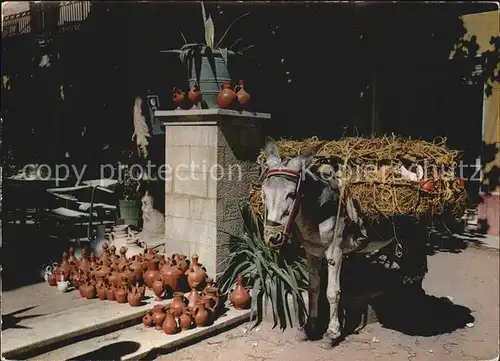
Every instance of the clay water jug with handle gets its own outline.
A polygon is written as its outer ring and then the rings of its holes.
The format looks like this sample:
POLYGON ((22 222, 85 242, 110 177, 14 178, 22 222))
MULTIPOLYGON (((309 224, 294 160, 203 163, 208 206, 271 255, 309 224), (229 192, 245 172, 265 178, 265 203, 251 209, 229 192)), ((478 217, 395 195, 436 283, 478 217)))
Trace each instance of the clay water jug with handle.
POLYGON ((232 303, 235 309, 240 310, 246 309, 248 307, 250 299, 250 291, 248 287, 244 287, 241 274, 239 274, 237 278, 237 282, 236 286, 230 294, 229 297, 230 302, 232 303))
POLYGON ((169 309, 166 314, 166 316, 162 326, 164 333, 169 335, 176 334, 178 330, 178 325, 176 320, 173 314, 169 309))
POLYGON ((222 109, 226 109, 230 107, 233 103, 236 98, 236 94, 232 88, 231 90, 231 84, 229 81, 225 81, 224 83, 223 81, 222 87, 217 97, 217 102, 220 108, 222 109))
POLYGON ((238 85, 236 85, 234 90, 236 94, 237 99, 241 109, 245 110, 248 106, 251 98, 249 93, 245 90, 244 84, 244 80, 240 80, 238 85))
POLYGON ((187 272, 188 283, 189 283, 190 288, 193 288, 198 289, 202 284, 205 280, 207 275, 205 271, 202 267, 198 262, 198 258, 199 259, 197 254, 193 254, 192 257, 192 261, 190 267, 190 268, 187 272))

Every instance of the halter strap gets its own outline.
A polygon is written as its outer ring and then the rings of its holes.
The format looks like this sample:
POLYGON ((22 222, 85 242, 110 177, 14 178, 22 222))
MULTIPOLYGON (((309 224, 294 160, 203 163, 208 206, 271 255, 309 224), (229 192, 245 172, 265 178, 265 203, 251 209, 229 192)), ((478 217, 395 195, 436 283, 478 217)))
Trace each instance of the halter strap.
MULTIPOLYGON (((293 202, 288 219, 287 223, 284 227, 283 234, 287 236, 290 235, 292 227, 298 212, 300 201, 300 192, 299 194, 302 179, 300 171, 296 171, 287 169, 275 168, 271 168, 266 171, 265 178, 276 176, 281 177, 290 178, 297 183, 295 187, 296 196, 293 202)), ((267 216, 265 213, 264 222, 267 220, 267 216)))

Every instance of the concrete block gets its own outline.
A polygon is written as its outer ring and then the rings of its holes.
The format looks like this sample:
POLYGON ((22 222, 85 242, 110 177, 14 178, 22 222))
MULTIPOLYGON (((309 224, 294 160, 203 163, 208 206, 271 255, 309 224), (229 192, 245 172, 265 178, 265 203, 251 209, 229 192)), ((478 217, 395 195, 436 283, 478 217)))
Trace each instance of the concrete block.
POLYGON ((202 220, 216 222, 217 220, 217 201, 218 200, 214 199, 191 197, 189 204, 189 218, 196 220, 202 220))
POLYGON ((217 147, 213 146, 190 146, 190 160, 189 164, 196 167, 195 171, 206 172, 210 172, 211 168, 213 168, 218 164, 223 164, 218 160, 217 147))
POLYGON ((166 200, 165 198, 166 204, 165 211, 167 215, 172 215, 170 216, 189 218, 190 216, 190 199, 188 195, 184 195, 180 194, 171 193, 166 195, 166 200))
POLYGON ((200 221, 190 220, 189 225, 189 235, 188 239, 190 242, 202 245, 206 245, 211 247, 215 247, 216 243, 216 223, 208 221, 200 221))
POLYGON ((172 169, 175 174, 176 170, 189 169, 190 161, 190 146, 172 146, 168 145, 167 148, 166 159, 167 169, 172 169))
POLYGON ((187 171, 181 171, 176 174, 174 181, 174 193, 194 196, 199 197, 208 197, 208 177, 206 173, 199 173, 187 171))

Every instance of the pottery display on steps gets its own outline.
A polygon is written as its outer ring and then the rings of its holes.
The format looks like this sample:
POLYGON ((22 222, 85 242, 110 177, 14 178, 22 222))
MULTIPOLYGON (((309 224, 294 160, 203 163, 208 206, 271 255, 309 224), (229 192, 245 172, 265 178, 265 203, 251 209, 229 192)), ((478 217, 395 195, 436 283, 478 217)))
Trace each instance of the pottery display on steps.
POLYGON ((207 276, 206 272, 198 262, 199 258, 197 254, 192 254, 192 261, 189 268, 186 272, 188 281, 190 288, 200 289, 198 288, 202 286, 207 276))
POLYGON ((248 308, 251 299, 250 292, 249 288, 243 286, 243 280, 241 274, 238 274, 236 286, 229 295, 229 300, 233 305, 236 310, 242 310, 248 308))

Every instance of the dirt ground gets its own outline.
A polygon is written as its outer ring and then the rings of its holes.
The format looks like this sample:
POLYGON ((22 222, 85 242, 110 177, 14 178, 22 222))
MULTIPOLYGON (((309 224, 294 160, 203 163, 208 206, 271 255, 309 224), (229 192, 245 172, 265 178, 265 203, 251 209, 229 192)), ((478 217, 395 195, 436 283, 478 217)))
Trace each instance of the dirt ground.
POLYGON ((299 342, 295 340, 295 329, 289 329, 283 332, 278 329, 273 329, 271 323, 264 322, 253 330, 248 330, 245 324, 237 328, 194 345, 157 357, 158 361, 318 361, 338 359, 360 361, 384 360, 437 361, 454 360, 491 360, 498 356, 499 342, 499 250, 470 247, 459 253, 437 253, 429 258, 429 272, 424 282, 424 286, 427 296, 420 306, 407 307, 403 303, 399 308, 391 307, 392 321, 385 322, 385 327, 379 323, 367 325, 359 334, 350 335, 335 348, 328 350, 321 348, 317 342, 299 342))

